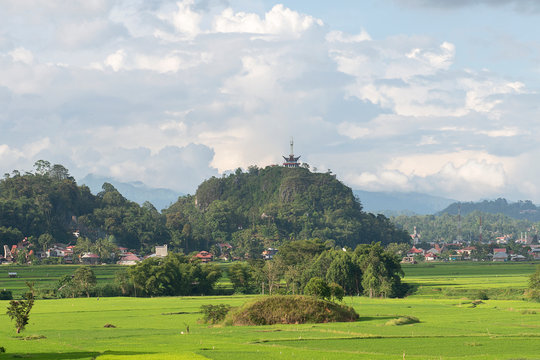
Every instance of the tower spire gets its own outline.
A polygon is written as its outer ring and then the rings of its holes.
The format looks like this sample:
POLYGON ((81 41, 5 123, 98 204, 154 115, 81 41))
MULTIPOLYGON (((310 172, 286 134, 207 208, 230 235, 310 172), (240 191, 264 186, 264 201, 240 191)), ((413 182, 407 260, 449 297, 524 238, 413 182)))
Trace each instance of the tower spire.
POLYGON ((291 136, 290 145, 290 153, 288 157, 287 156, 283 156, 283 157, 285 161, 283 164, 284 167, 299 167, 300 163, 299 164, 298 160, 301 156, 294 156, 294 152, 293 148, 294 142, 292 137, 291 136))

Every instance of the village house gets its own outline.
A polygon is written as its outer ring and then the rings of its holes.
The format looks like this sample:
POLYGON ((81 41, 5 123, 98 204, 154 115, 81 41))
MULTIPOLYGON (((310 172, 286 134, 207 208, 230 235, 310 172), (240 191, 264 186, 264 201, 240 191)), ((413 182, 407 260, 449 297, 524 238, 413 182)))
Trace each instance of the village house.
POLYGON ((415 257, 404 256, 406 257, 403 257, 400 263, 405 264, 415 264, 418 262, 413 258, 415 257))
POLYGON ((505 248, 494 248, 493 251, 493 256, 492 261, 497 262, 504 262, 508 260, 508 255, 505 248))
POLYGON ((166 257, 168 254, 167 244, 160 246, 155 246, 155 253, 157 257, 166 257))
POLYGON ((141 261, 140 257, 132 253, 124 253, 121 258, 121 259, 116 263, 120 265, 130 266, 135 265, 139 262, 141 261))
POLYGON ((476 251, 476 247, 472 246, 467 246, 467 247, 460 249, 456 250, 456 253, 462 255, 462 259, 465 260, 470 260, 472 251, 476 251))
POLYGON ((425 256, 425 261, 430 262, 439 260, 438 259, 439 255, 435 253, 431 252, 426 252, 424 256, 425 256))
POLYGON ((202 261, 200 262, 207 263, 213 260, 213 255, 210 253, 206 251, 201 251, 194 256, 202 261))
POLYGON ((89 265, 94 265, 98 264, 100 257, 96 254, 88 252, 80 256, 81 263, 89 265))
POLYGON ((424 250, 420 248, 418 250, 414 245, 407 253, 407 257, 412 257, 420 255, 424 256, 425 252, 424 250))

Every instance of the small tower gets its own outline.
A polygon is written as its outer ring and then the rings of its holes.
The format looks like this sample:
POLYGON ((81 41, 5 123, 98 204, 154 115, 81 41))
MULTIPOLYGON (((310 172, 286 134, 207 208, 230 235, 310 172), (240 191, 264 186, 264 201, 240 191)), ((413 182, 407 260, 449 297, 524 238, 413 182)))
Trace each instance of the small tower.
POLYGON ((283 157, 285 161, 283 164, 284 167, 295 168, 300 166, 300 164, 297 160, 301 157, 300 156, 296 157, 294 156, 293 147, 293 140, 291 137, 290 144, 290 154, 288 157, 284 156, 283 157))

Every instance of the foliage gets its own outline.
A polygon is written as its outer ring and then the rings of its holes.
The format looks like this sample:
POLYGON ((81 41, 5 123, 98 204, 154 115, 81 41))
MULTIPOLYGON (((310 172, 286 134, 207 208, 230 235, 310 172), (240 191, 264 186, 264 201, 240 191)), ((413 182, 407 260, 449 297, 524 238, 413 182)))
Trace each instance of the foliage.
POLYGON ((281 261, 281 266, 285 268, 285 280, 289 289, 300 288, 305 288, 309 281, 315 278, 324 280, 326 284, 335 283, 341 287, 345 294, 358 295, 363 292, 372 297, 404 297, 407 287, 401 283, 401 278, 404 274, 401 268, 398 257, 384 250, 380 243, 358 245, 354 251, 347 249, 334 250, 328 248, 311 253, 311 256, 289 256, 296 253, 290 250, 292 245, 298 242, 292 242, 280 247, 278 255, 272 262, 281 261), (287 259, 296 259, 299 261, 295 263, 287 259), (285 261, 292 264, 284 266, 285 261))
POLYGON ((256 287, 254 271, 248 264, 244 263, 237 262, 228 268, 228 276, 233 286, 234 293, 243 293, 245 294, 252 293, 256 287))
POLYGON ((248 172, 237 170, 234 174, 221 178, 211 178, 201 184, 195 195, 182 197, 174 204, 164 211, 167 219, 167 225, 177 244, 187 252, 202 248, 209 248, 214 243, 229 241, 233 243, 239 256, 247 257, 259 256, 262 245, 267 247, 280 242, 285 243, 291 240, 304 240, 317 238, 341 246, 355 246, 359 243, 369 243, 373 241, 382 241, 383 243, 408 241, 407 234, 395 228, 386 217, 363 213, 360 202, 354 197, 351 189, 345 186, 329 173, 312 173, 304 168, 287 168, 274 166, 261 169, 252 166, 248 172))
POLYGON ((170 253, 166 258, 149 258, 130 268, 129 273, 134 290, 136 296, 169 296, 203 294, 210 294, 215 284, 221 276, 221 270, 216 265, 210 264, 201 264, 197 261, 193 261, 185 255, 170 253))
POLYGON ((2 289, 4 290, 0 290, 0 300, 12 300, 13 298, 12 291, 10 290, 2 289))
POLYGON ((475 212, 479 212, 493 214, 502 214, 508 217, 519 220, 540 221, 540 209, 529 200, 522 201, 522 200, 512 203, 508 203, 507 199, 501 198, 494 200, 484 200, 481 202, 465 202, 453 203, 439 213, 440 214, 445 213, 457 215, 459 210, 463 216, 475 212))
POLYGON ((28 172, 22 175, 16 170, 12 175, 8 174, 0 182, 0 237, 3 243, 9 246, 17 244, 24 236, 31 238, 35 249, 45 250, 54 243, 67 243, 74 240, 72 232, 76 230, 93 241, 113 235, 119 244, 130 248, 150 250, 157 239, 161 243, 167 242, 170 237, 165 225, 165 217, 152 207, 139 205, 124 199, 112 185, 105 183, 102 192, 94 197, 87 186, 78 186, 65 167, 42 160, 35 163, 35 172, 28 172))
POLYGON ((339 284, 335 283, 334 283, 329 284, 329 285, 331 293, 331 297, 333 301, 342 301, 345 294, 344 290, 339 284))
POLYGON ((316 297, 316 298, 329 300, 331 298, 332 294, 331 288, 325 280, 319 277, 312 277, 306 285, 304 289, 304 294, 316 297))
POLYGON ((285 324, 319 323, 334 322, 349 322, 358 320, 359 316, 352 308, 312 297, 287 295, 289 296, 273 296, 265 297, 252 303, 247 304, 234 311, 230 312, 225 321, 226 324, 237 325, 262 325, 285 324))
POLYGON ((231 306, 227 304, 219 304, 217 305, 208 304, 204 305, 201 305, 200 309, 203 314, 203 319, 204 323, 216 324, 224 320, 227 314, 231 310, 231 306))
POLYGON ((75 288, 84 293, 90 298, 90 291, 97 285, 97 280, 95 275, 92 269, 88 266, 79 267, 75 272, 71 281, 75 288))
MULTIPOLYGON (((494 214, 478 211, 474 211, 465 215, 462 211, 461 218, 461 232, 463 240, 472 241, 479 241, 479 235, 480 221, 482 221, 482 240, 491 239, 509 234, 518 235, 522 233, 530 232, 532 227, 539 227, 530 220, 524 219, 518 220, 500 213, 494 214)), ((391 218, 391 220, 398 228, 403 229, 412 234, 415 225, 423 242, 454 242, 458 233, 458 216, 455 214, 444 212, 436 216, 434 215, 423 215, 407 216, 403 215, 391 218)), ((532 234, 532 241, 538 241, 537 235, 532 234)))
POLYGON ((529 281, 527 293, 527 297, 532 300, 539 301, 540 301, 540 265, 537 265, 536 271, 530 276, 529 281))
POLYGON ((34 293, 33 284, 27 283, 29 290, 25 295, 23 300, 12 300, 10 301, 6 312, 10 319, 15 321, 16 332, 19 333, 24 330, 26 325, 28 324, 30 312, 34 304, 34 293))

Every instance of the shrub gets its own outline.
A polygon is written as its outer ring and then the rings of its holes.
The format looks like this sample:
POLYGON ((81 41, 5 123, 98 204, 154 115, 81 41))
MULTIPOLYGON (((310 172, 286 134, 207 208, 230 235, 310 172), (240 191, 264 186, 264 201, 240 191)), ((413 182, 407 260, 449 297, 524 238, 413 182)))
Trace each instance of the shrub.
POLYGON ((308 296, 289 296, 269 296, 247 304, 236 310, 229 313, 226 318, 225 323, 229 325, 261 325, 284 324, 319 323, 334 322, 350 322, 358 320, 359 316, 352 308, 342 305, 308 296))
POLYGON ((403 316, 396 319, 389 320, 389 321, 385 323, 385 325, 390 326, 395 326, 411 324, 415 323, 419 323, 421 321, 417 318, 412 316, 403 316))
POLYGON ((201 311, 203 314, 203 321, 206 323, 216 324, 224 320, 231 307, 230 305, 222 304, 215 305, 207 304, 200 307, 201 311))
POLYGON ((476 295, 476 299, 481 300, 489 300, 489 297, 486 291, 482 290, 479 290, 476 295))
POLYGON ((10 290, 2 289, 4 290, 0 290, 0 300, 11 300, 13 299, 12 292, 10 290))

